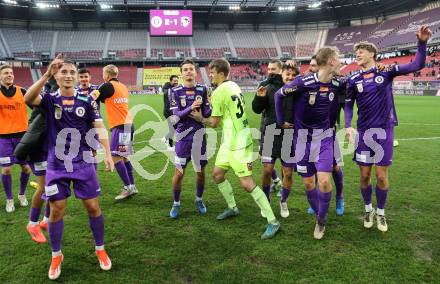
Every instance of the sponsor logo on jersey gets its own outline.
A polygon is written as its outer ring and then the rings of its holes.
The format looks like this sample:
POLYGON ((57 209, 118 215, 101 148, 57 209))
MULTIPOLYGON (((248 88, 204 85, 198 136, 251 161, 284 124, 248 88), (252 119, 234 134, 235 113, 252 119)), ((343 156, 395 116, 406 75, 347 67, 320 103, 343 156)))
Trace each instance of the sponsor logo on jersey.
POLYGON ((291 87, 282 89, 283 94, 290 94, 296 91, 298 87, 297 86, 293 86, 291 87))
POLYGON ((74 105, 75 101, 74 103, 74 100, 62 100, 62 105, 74 105))
POLYGON ((87 102, 88 100, 88 96, 87 95, 79 94, 78 94, 77 98, 83 101, 87 102))
POLYGON ((191 90, 187 90, 185 93, 187 95, 195 95, 195 91, 191 90))
POLYGON ((204 88, 203 87, 196 87, 196 91, 202 91, 200 92, 204 91, 204 88))
POLYGON ((321 92, 325 92, 329 91, 329 88, 326 86, 321 86, 319 90, 321 92))
POLYGON ((364 73, 363 78, 366 79, 374 77, 374 73, 367 73, 369 74, 365 74, 364 73))
POLYGON ((128 98, 115 98, 114 101, 114 103, 119 104, 124 103, 128 103, 128 98))
POLYGON ((374 79, 377 84, 382 84, 384 81, 384 77, 382 76, 378 76, 374 79))
POLYGON ((336 80, 332 80, 332 84, 337 87, 341 86, 340 85, 340 83, 336 80))

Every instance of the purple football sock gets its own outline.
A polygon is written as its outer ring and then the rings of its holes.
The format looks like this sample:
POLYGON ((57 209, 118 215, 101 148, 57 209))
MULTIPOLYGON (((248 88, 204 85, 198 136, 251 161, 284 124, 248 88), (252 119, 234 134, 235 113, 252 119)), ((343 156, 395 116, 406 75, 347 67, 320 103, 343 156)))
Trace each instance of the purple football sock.
POLYGON ((116 163, 115 166, 116 169, 118 174, 123 182, 124 185, 126 186, 130 185, 130 180, 127 171, 127 169, 123 161, 120 161, 116 163))
POLYGON ((319 223, 324 224, 326 223, 326 218, 330 202, 331 198, 331 192, 329 192, 325 193, 318 190, 319 206, 319 210, 317 215, 319 223))
POLYGON ((180 202, 180 198, 181 190, 180 188, 173 188, 173 192, 174 202, 180 202))
POLYGON ((333 179, 335 184, 336 192, 336 200, 343 198, 343 188, 344 178, 342 168, 340 168, 339 171, 335 172, 332 173, 333 179))
POLYGON ((372 200, 372 186, 371 184, 366 188, 361 188, 361 193, 364 200, 365 205, 367 205, 371 204, 372 200))
POLYGON ((281 201, 282 203, 286 202, 288 198, 291 191, 291 189, 285 188, 283 187, 281 191, 281 201))
POLYGON ((318 212, 319 201, 318 198, 318 191, 315 187, 314 189, 310 191, 306 190, 306 192, 307 198, 311 208, 316 212, 318 212))
POLYGON ((61 243, 64 227, 64 220, 62 219, 56 222, 48 222, 48 226, 50 242, 52 252, 56 252, 61 250, 61 243))
POLYGON ((278 177, 277 173, 275 169, 273 169, 271 174, 272 176, 272 180, 274 180, 278 179, 278 177))
POLYGON ((270 186, 263 186, 263 187, 262 189, 267 198, 268 201, 270 201, 270 186))
POLYGON ((29 173, 21 172, 20 181, 20 188, 19 195, 23 195, 25 194, 29 179, 30 174, 29 173))
POLYGON ((30 212, 30 221, 33 222, 38 222, 41 211, 41 208, 35 208, 31 207, 30 212))
POLYGON ((386 201, 387 199, 388 189, 381 189, 376 186, 375 193, 376 191, 377 208, 381 209, 385 209, 386 201))
POLYGON ((201 184, 197 183, 196 188, 196 197, 201 198, 202 198, 202 197, 204 190, 204 184, 201 184))
POLYGON ((12 180, 11 175, 3 175, 2 173, 2 182, 3 186, 6 196, 7 199, 13 199, 12 190, 12 180))
POLYGON ((89 225, 91 229, 93 236, 95 240, 95 244, 96 246, 100 246, 104 245, 104 218, 102 214, 101 215, 97 217, 93 217, 89 216, 89 225))
POLYGON ((45 214, 43 215, 47 218, 49 218, 50 214, 50 205, 49 201, 46 201, 45 214))
POLYGON ((132 165, 130 161, 126 161, 128 162, 125 162, 125 166, 127 170, 127 173, 129 178, 130 184, 133 184, 134 186, 134 180, 133 169, 132 165))

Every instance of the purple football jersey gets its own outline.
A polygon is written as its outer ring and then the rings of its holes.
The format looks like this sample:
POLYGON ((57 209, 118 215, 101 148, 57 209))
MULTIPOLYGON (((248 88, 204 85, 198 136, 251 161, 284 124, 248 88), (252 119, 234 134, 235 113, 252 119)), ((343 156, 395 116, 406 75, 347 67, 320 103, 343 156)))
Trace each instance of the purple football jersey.
POLYGON ((200 129, 204 127, 203 125, 190 117, 192 103, 197 100, 202 100, 201 109, 203 117, 208 118, 211 114, 211 108, 208 99, 206 86, 197 84, 194 87, 190 88, 180 85, 171 89, 170 94, 170 109, 179 119, 175 126, 176 132, 176 136, 178 140, 192 140, 195 133, 200 129))
POLYGON ((297 77, 294 81, 288 83, 275 93, 275 100, 277 119, 278 124, 282 125, 285 122, 282 110, 282 97, 291 95, 294 96, 294 121, 295 129, 319 129, 326 130, 331 127, 330 120, 331 113, 338 110, 333 106, 337 104, 337 100, 339 92, 343 91, 343 84, 336 78, 328 83, 323 83, 318 80, 318 73, 314 73, 309 75, 297 77))
POLYGON ((54 93, 46 94, 42 97, 41 106, 46 111, 48 154, 48 169, 73 171, 83 167, 88 163, 92 163, 93 159, 90 152, 91 148, 86 142, 86 135, 91 128, 94 121, 102 121, 96 102, 91 97, 82 94, 77 91, 73 97, 63 97, 58 91, 54 93))
POLYGON ((425 67, 426 55, 426 43, 419 43, 416 57, 412 63, 401 65, 394 65, 390 66, 381 72, 375 67, 365 71, 358 71, 348 79, 347 86, 347 95, 345 108, 346 118, 345 126, 350 128, 352 119, 354 102, 356 101, 358 109, 357 129, 364 131, 371 128, 390 128, 398 124, 395 108, 392 88, 393 80, 396 76, 403 75, 417 71, 425 67))

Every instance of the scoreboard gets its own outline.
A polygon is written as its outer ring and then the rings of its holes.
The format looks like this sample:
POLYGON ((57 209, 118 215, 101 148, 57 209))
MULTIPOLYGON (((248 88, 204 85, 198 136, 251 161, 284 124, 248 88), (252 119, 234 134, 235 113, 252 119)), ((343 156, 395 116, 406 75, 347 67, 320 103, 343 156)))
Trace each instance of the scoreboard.
POLYGON ((151 9, 150 12, 150 36, 192 36, 193 32, 193 25, 192 10, 155 10, 151 9))

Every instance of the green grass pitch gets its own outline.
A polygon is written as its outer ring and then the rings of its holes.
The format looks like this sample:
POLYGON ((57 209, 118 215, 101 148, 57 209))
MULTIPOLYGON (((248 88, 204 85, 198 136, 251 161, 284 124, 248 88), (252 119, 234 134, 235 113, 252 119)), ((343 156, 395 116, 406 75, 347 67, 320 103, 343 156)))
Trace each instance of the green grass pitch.
MULTIPOLYGON (((238 180, 231 172, 228 177, 234 188, 241 215, 237 218, 220 222, 214 219, 226 206, 210 175, 215 160, 211 158, 207 167, 205 200, 208 210, 207 216, 199 216, 194 205, 195 177, 190 166, 183 184, 181 218, 173 221, 167 216, 172 204, 171 179, 174 169, 171 162, 161 179, 146 180, 136 173, 137 186, 140 192, 137 196, 123 202, 115 202, 114 197, 121 190, 121 182, 116 173, 103 172, 103 163, 99 165, 99 175, 102 188, 101 205, 105 216, 106 246, 114 266, 110 272, 101 272, 94 254, 94 244, 85 211, 79 201, 71 197, 66 211, 63 244, 64 261, 59 282, 78 283, 277 283, 394 283, 440 282, 440 227, 439 223, 440 201, 439 179, 440 169, 440 97, 395 97, 400 124, 394 134, 400 145, 395 148, 394 163, 390 171, 391 186, 386 213, 390 229, 385 235, 374 228, 366 231, 362 224, 363 205, 358 186, 358 170, 348 154, 344 158, 346 214, 342 217, 336 217, 333 198, 330 206, 327 230, 322 241, 313 240, 314 218, 305 213, 308 205, 300 179, 295 175, 293 189, 288 203, 291 211, 290 218, 281 220, 283 230, 274 240, 260 241, 266 223, 251 196, 239 188, 238 180)), ((36 245, 24 229, 28 221, 29 208, 20 208, 16 198, 16 212, 8 215, 4 209, 4 195, 0 193, 0 281, 6 283, 48 283, 47 274, 50 262, 50 244, 36 245)), ((167 158, 161 153, 150 153, 141 163, 146 170, 158 174, 164 167, 167 158)), ((146 104, 161 113, 162 96, 131 96, 131 105, 146 104)), ((250 109, 251 93, 246 98, 246 110, 251 127, 258 128, 260 119, 250 109)), ((144 149, 153 132, 149 130, 137 135, 136 149, 144 149)), ((136 116, 135 125, 138 129, 147 121, 157 120, 152 114, 145 111, 136 116)), ((254 164, 254 177, 260 185, 261 165, 257 160, 254 164)), ((17 195, 19 168, 14 166, 13 191, 17 195)), ((273 195, 271 205, 279 217, 279 198, 273 195)), ((29 188, 27 195, 29 200, 34 190, 29 188)))

